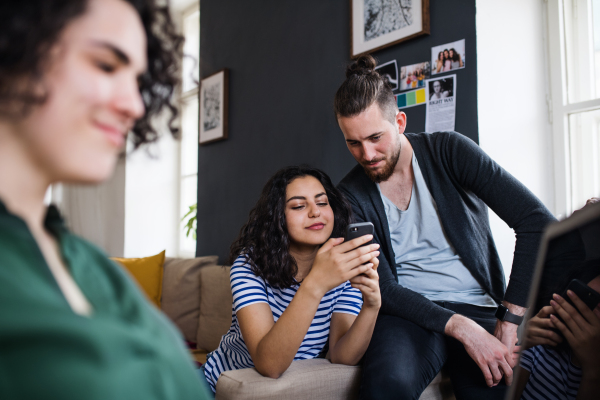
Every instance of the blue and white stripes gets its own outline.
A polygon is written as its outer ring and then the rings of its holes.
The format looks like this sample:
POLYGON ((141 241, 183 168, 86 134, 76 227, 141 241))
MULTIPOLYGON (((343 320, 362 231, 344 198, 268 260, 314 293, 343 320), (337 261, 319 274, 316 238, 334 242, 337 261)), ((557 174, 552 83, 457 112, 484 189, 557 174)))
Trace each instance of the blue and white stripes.
MULTIPOLYGON (((291 288, 282 290, 272 287, 261 278, 253 274, 244 256, 239 256, 234 263, 230 272, 230 282, 233 296, 232 321, 230 329, 222 338, 218 348, 213 353, 205 365, 205 375, 214 392, 217 381, 221 373, 228 370, 240 369, 254 366, 252 360, 244 342, 235 312, 249 305, 260 303, 268 303, 276 323, 292 300, 299 287, 295 286, 291 288)), ((316 314, 306 335, 293 360, 311 359, 317 357, 324 347, 328 339, 331 317, 333 312, 358 315, 362 306, 362 296, 360 291, 351 287, 347 280, 346 282, 331 290, 322 298, 316 314)))
POLYGON ((522 394, 522 399, 528 400, 547 399, 562 399, 575 400, 582 377, 582 370, 571 363, 568 352, 557 351, 551 347, 538 345, 522 352, 520 363, 521 367, 530 372, 529 380, 522 394))

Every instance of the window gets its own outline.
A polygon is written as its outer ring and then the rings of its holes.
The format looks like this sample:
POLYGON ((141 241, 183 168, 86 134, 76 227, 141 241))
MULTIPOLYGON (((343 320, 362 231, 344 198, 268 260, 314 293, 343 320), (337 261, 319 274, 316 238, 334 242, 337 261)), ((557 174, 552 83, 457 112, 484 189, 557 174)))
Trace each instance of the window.
MULTIPOLYGON (((182 18, 182 30, 185 38, 184 51, 185 56, 182 65, 181 121, 180 180, 180 220, 197 202, 197 176, 198 154, 198 106, 199 58, 199 5, 195 4, 184 12, 182 18)), ((183 257, 195 257, 196 241, 191 232, 187 237, 183 221, 180 227, 179 254, 183 257)))
POLYGON ((600 196, 600 0, 548 0, 548 36, 550 71, 551 100, 550 104, 553 129, 556 198, 557 214, 568 215, 574 210, 583 206, 589 197, 600 196))

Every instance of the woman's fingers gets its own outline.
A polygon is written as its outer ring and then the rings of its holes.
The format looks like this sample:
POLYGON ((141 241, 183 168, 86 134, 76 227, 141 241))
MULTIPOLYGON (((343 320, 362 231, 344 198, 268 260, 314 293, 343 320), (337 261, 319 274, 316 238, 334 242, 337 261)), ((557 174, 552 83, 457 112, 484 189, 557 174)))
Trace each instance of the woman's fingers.
POLYGON ((373 257, 375 258, 371 259, 371 264, 372 262, 374 264, 373 269, 376 271, 377 270, 379 265, 379 261, 378 257, 373 257))
POLYGON ((563 298, 557 294, 553 294, 553 299, 555 300, 551 300, 551 304, 557 313, 567 326, 570 330, 580 329, 584 329, 587 323, 581 314, 570 304, 563 298))
POLYGON ((566 325, 561 322, 555 315, 551 315, 550 317, 555 325, 561 332, 565 337, 569 343, 572 343, 574 339, 573 333, 569 330, 566 325))
POLYGON ((370 235, 365 235, 351 240, 340 244, 339 243, 337 247, 336 245, 336 250, 342 253, 346 253, 366 243, 367 243, 373 239, 373 235, 369 234, 370 235))
POLYGON ((593 312, 574 292, 568 289, 567 294, 576 306, 579 311, 588 323, 593 324, 599 321, 595 317, 593 312))
POLYGON ((538 313, 536 316, 540 318, 545 318, 549 317, 550 314, 554 313, 554 308, 550 305, 543 307, 538 313))
POLYGON ((320 253, 324 253, 330 250, 344 241, 344 238, 331 238, 325 242, 318 251, 318 255, 320 253))

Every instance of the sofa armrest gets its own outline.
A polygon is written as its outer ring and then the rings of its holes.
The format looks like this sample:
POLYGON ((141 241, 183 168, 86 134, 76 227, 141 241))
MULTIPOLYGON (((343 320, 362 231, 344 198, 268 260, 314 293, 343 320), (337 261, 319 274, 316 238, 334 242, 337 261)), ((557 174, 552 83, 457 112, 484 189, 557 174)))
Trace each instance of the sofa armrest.
POLYGON ((261 375, 253 368, 244 369, 224 372, 218 380, 216 390, 216 400, 235 400, 240 399, 251 400, 255 399, 274 400, 285 398, 299 399, 308 398, 312 400, 326 399, 331 400, 345 400, 358 398, 358 392, 360 381, 360 368, 356 366, 349 366, 338 364, 332 364, 329 360, 323 359, 293 361, 287 371, 278 379, 267 378, 261 375))
MULTIPOLYGON (((278 379, 267 378, 261 375, 253 368, 244 369, 224 372, 219 378, 216 388, 216 400, 257 400, 261 399, 272 400, 285 398, 319 400, 338 400, 357 399, 360 385, 361 371, 360 367, 337 364, 332 364, 328 359, 312 359, 310 360, 294 361, 285 373, 278 379)), ((427 387, 421 395, 419 400, 455 400, 447 370, 443 369, 427 387)))

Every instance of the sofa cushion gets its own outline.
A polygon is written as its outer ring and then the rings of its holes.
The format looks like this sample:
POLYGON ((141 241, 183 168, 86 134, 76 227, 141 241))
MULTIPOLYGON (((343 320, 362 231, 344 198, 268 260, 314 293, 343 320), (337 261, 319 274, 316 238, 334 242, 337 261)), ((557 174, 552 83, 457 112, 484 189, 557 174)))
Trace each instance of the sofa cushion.
POLYGON ((163 311, 175 324, 180 330, 187 341, 195 343, 197 335, 199 313, 200 297, 200 270, 204 267, 211 265, 215 265, 218 261, 218 256, 206 256, 189 259, 175 258, 166 258, 164 264, 163 285, 161 307, 163 311))
POLYGON ((159 308, 163 285, 162 283, 163 275, 163 268, 165 256, 165 250, 160 253, 153 256, 141 258, 111 258, 125 267, 138 283, 151 301, 159 308))
POLYGON ((229 329, 231 324, 232 302, 232 295, 229 280, 229 275, 230 267, 220 266, 213 265, 200 269, 200 312, 197 331, 197 348, 212 351, 217 348, 221 338, 229 329))
POLYGON ((285 373, 277 379, 268 378, 261 375, 253 368, 223 372, 217 382, 216 391, 216 400, 254 399, 275 400, 286 398, 318 400, 316 399, 338 400, 357 399, 360 380, 360 368, 356 366, 349 366, 338 364, 332 364, 328 359, 313 359, 309 360, 294 361, 285 373))

